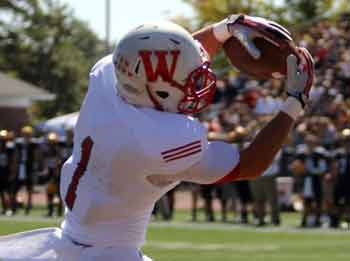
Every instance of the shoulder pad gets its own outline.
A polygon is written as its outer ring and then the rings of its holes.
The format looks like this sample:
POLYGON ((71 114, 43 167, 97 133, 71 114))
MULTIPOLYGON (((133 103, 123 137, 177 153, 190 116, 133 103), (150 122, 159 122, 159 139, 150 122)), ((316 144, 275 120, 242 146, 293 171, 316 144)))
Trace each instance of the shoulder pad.
POLYGON ((109 55, 102 58, 98 61, 97 62, 92 68, 90 72, 91 73, 93 74, 99 71, 101 71, 105 69, 107 67, 109 67, 113 65, 112 55, 109 55))
POLYGON ((114 70, 114 65, 112 59, 112 55, 108 55, 97 62, 93 67, 90 72, 89 77, 89 83, 88 92, 86 98, 86 102, 90 102, 93 101, 94 105, 88 107, 95 107, 101 105, 104 107, 105 103, 115 103, 115 97, 117 94, 116 90, 116 86, 117 82, 116 77, 114 70), (99 100, 102 97, 103 101, 99 100))

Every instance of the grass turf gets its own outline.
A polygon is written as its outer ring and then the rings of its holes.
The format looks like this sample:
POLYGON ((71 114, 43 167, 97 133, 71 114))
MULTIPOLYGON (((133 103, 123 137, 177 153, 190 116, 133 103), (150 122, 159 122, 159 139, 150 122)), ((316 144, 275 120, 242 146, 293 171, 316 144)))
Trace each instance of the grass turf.
MULTIPOLYGON (((178 212, 175 221, 169 222, 152 222, 148 230, 147 241, 143 251, 155 260, 180 261, 188 260, 215 261, 232 260, 267 261, 335 261, 350 260, 350 234, 348 230, 337 231, 325 229, 316 230, 312 229, 302 230, 296 228, 297 216, 292 214, 287 214, 283 216, 284 225, 280 228, 269 227, 258 229, 251 226, 242 226, 216 223, 212 224, 203 222, 195 223, 186 221, 190 215, 185 212, 178 212)), ((0 235, 44 227, 59 225, 60 219, 53 220, 41 218, 38 211, 29 217, 0 218, 0 235)))

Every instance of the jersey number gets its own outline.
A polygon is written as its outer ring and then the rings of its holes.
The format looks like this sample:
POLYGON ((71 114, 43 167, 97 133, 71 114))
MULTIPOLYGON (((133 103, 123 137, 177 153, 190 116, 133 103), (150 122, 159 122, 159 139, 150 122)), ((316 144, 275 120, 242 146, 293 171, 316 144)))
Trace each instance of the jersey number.
POLYGON ((92 149, 94 143, 90 136, 88 136, 82 141, 81 148, 81 156, 80 161, 79 161, 75 170, 65 198, 65 202, 67 206, 70 210, 72 210, 76 199, 76 191, 80 180, 85 173, 90 157, 90 156, 92 149))

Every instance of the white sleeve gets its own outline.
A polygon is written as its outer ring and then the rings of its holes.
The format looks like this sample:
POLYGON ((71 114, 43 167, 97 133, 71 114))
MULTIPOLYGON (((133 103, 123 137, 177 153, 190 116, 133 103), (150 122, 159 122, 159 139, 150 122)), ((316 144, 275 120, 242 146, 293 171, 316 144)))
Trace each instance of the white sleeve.
POLYGON ((147 130, 144 128, 142 133, 144 149, 147 153, 151 167, 148 171, 151 174, 173 175, 184 171, 201 160, 207 149, 208 142, 207 139, 207 132, 204 126, 196 119, 177 114, 172 114, 161 112, 157 112, 153 111, 151 116, 153 121, 160 124, 155 125, 156 127, 151 129, 151 124, 147 122, 147 130), (152 131, 147 135, 146 131, 152 131))
POLYGON ((179 175, 181 180, 204 184, 208 184, 217 182, 221 182, 226 180, 232 180, 238 175, 239 171, 239 151, 237 146, 223 142, 218 141, 208 142, 208 147, 200 161, 195 164, 179 175))

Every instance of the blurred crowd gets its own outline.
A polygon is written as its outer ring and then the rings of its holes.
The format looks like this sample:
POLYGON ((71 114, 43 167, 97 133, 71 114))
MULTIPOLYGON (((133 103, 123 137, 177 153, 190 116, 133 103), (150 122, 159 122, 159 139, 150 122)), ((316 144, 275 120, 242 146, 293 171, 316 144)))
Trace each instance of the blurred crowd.
MULTIPOLYGON (((269 169, 260 177, 253 181, 242 181, 219 185, 204 185, 184 184, 170 192, 157 203, 154 213, 167 220, 173 217, 176 191, 185 188, 191 190, 192 220, 197 221, 198 199, 202 198, 205 220, 211 222, 216 220, 213 202, 217 199, 220 204, 222 221, 228 221, 228 213, 232 210, 235 214, 235 222, 244 223, 253 223, 261 227, 268 223, 278 226, 281 222, 280 210, 299 210, 301 214, 300 227, 317 227, 324 226, 336 228, 345 223, 350 224, 350 76, 350 15, 343 14, 337 21, 321 20, 300 30, 296 35, 298 45, 306 47, 315 57, 316 73, 315 85, 311 93, 311 101, 303 116, 297 122, 286 144, 282 149, 269 169), (293 196, 287 195, 278 189, 278 181, 288 183, 291 187, 293 196), (270 213, 269 222, 265 216, 270 213)), ((48 216, 52 216, 57 205, 57 215, 62 215, 62 203, 59 196, 59 171, 63 162, 70 155, 73 143, 71 131, 67 131, 64 139, 60 139, 55 133, 49 133, 40 138, 34 138, 32 128, 26 125, 18 138, 5 130, 0 132, 0 191, 3 213, 15 214, 19 205, 17 194, 22 187, 27 191, 27 200, 22 202, 27 215, 32 207, 33 184, 43 184, 46 188, 48 216)), ((244 149, 257 133, 278 111, 284 99, 285 88, 282 80, 255 81, 242 74, 224 76, 218 83, 218 87, 211 110, 199 116, 208 130, 208 140, 222 140, 244 149)))
POLYGON ((50 132, 38 138, 33 136, 33 128, 30 126, 24 126, 19 134, 16 138, 14 133, 4 130, 0 130, 0 193, 2 208, 1 213, 7 215, 16 215, 18 208, 23 208, 26 215, 30 214, 33 207, 33 198, 34 188, 41 187, 45 188, 47 207, 47 216, 53 216, 56 208, 55 215, 62 216, 63 212, 63 205, 59 194, 60 172, 63 163, 71 155, 73 147, 73 131, 67 130, 64 139, 60 138, 55 132, 50 132), (20 195, 20 191, 25 191, 20 195))
MULTIPOLYGON (((297 45, 306 47, 315 57, 316 74, 315 85, 311 93, 310 104, 302 117, 296 122, 294 130, 273 164, 263 176, 253 181, 242 181, 224 185, 192 186, 193 209, 192 213, 193 220, 197 219, 196 203, 198 195, 203 196, 206 221, 214 221, 213 201, 217 197, 221 206, 221 219, 226 222, 228 209, 233 209, 237 215, 236 222, 245 223, 253 222, 260 226, 267 224, 265 217, 267 211, 271 214, 270 223, 277 225, 281 224, 280 209, 297 209, 301 211, 300 227, 318 227, 322 226, 337 227, 343 222, 350 223, 350 159, 349 155, 350 125, 350 14, 344 14, 337 21, 321 20, 309 25, 295 33, 297 45), (285 192, 279 189, 287 179, 292 189, 292 202, 283 199, 285 192)), ((222 140, 233 143, 241 148, 246 147, 260 129, 277 113, 284 99, 285 88, 282 80, 255 81, 242 74, 224 76, 218 83, 218 88, 211 110, 201 115, 201 119, 207 127, 209 139, 222 140)))
MULTIPOLYGON (((349 155, 350 127, 350 14, 344 14, 337 21, 321 20, 300 30, 295 36, 297 45, 306 47, 313 55, 315 60, 316 74, 315 85, 311 93, 310 103, 304 114, 296 123, 295 128, 291 134, 287 143, 280 152, 274 163, 263 176, 254 181, 243 181, 221 186, 201 186, 200 190, 205 200, 205 207, 208 221, 214 220, 214 215, 212 209, 212 199, 214 194, 220 199, 222 207, 222 219, 226 220, 226 208, 228 200, 238 202, 240 215, 239 222, 248 223, 248 210, 251 209, 253 221, 258 225, 265 225, 266 202, 271 216, 270 222, 275 225, 279 225, 281 221, 279 211, 282 206, 276 180, 280 177, 292 177, 293 191, 296 208, 302 210, 300 225, 304 227, 318 227, 324 225, 332 227, 338 227, 342 220, 350 223, 350 159, 349 155)), ((215 98, 215 103, 210 112, 200 116, 207 127, 209 139, 222 140, 233 143, 242 148, 248 144, 256 134, 278 111, 284 99, 285 91, 284 82, 280 80, 273 80, 261 81, 252 80, 242 74, 228 76, 218 82, 218 91, 215 98)))

